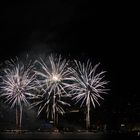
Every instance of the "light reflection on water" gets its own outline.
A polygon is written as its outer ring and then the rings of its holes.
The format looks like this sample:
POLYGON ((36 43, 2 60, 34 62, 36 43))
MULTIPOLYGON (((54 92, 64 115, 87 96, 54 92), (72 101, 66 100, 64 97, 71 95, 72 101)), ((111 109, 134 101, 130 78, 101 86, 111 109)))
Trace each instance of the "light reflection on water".
POLYGON ((40 139, 49 140, 54 139, 58 140, 71 139, 76 139, 83 140, 81 139, 87 140, 85 139, 90 140, 92 139, 97 140, 109 140, 114 139, 112 140, 125 139, 123 140, 127 139, 131 139, 133 138, 137 139, 140 138, 140 137, 136 136, 123 134, 124 135, 120 134, 115 134, 109 135, 111 134, 97 133, 86 132, 84 133, 75 133, 71 132, 61 133, 57 133, 41 132, 31 132, 16 134, 17 133, 12 133, 6 132, 8 133, 1 133, 0 135, 2 140, 3 139, 10 139, 8 140, 17 139, 30 139, 34 140, 32 139, 38 140, 36 139, 40 140, 38 139, 42 140, 40 139))

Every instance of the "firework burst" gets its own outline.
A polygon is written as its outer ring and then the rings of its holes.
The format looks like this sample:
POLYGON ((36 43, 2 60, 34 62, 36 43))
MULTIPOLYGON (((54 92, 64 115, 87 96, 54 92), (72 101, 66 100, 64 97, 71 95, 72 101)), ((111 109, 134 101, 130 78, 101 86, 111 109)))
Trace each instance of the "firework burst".
POLYGON ((47 114, 47 118, 49 118, 50 115, 51 117, 51 119, 55 122, 53 123, 57 123, 56 120, 56 116, 58 113, 62 114, 65 112, 63 108, 63 105, 70 105, 62 100, 62 96, 67 94, 66 90, 65 89, 65 84, 68 79, 69 74, 69 70, 67 69, 68 63, 69 62, 65 59, 62 59, 60 55, 59 56, 55 55, 51 55, 48 57, 48 61, 44 62, 43 58, 39 60, 41 61, 37 61, 37 65, 38 63, 41 67, 39 71, 37 69, 36 74, 38 78, 38 82, 39 86, 43 92, 43 94, 36 96, 36 100, 37 99, 32 105, 33 106, 39 106, 38 111, 38 115, 44 110, 45 110, 47 114))
POLYGON ((1 93, 0 97, 4 97, 6 103, 10 104, 11 108, 16 108, 16 123, 18 128, 21 128, 22 113, 23 105, 27 106, 28 105, 29 105, 28 97, 33 96, 32 92, 35 88, 36 87, 35 78, 35 73, 32 72, 33 68, 34 70, 34 63, 33 65, 31 61, 26 65, 24 63, 20 62, 19 61, 17 57, 16 61, 10 60, 11 61, 6 61, 6 67, 3 71, 1 78, 1 87, 0 85, 1 93))
POLYGON ((71 78, 70 78, 72 82, 66 86, 70 89, 70 92, 73 96, 72 100, 76 100, 76 103, 80 103, 80 107, 81 107, 85 104, 87 108, 86 123, 86 127, 89 128, 90 122, 90 115, 89 115, 91 104, 94 108, 96 105, 96 104, 100 105, 98 99, 102 99, 104 98, 100 95, 102 94, 106 94, 108 89, 105 88, 108 82, 104 80, 104 75, 105 71, 104 71, 97 73, 97 69, 99 65, 100 64, 96 64, 93 68, 91 62, 88 60, 86 64, 80 62, 75 60, 75 62, 74 60, 76 66, 73 68, 69 68, 71 74, 71 78))

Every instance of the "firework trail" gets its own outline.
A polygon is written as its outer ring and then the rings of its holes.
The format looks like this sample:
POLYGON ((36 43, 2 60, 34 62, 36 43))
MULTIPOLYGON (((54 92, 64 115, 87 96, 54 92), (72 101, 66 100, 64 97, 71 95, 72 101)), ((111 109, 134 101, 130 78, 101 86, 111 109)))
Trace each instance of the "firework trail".
POLYGON ((0 97, 4 97, 5 101, 5 103, 8 103, 11 107, 12 108, 16 108, 16 121, 17 127, 21 128, 22 114, 23 105, 27 106, 29 103, 28 98, 35 95, 32 92, 36 87, 35 73, 33 73, 34 65, 31 61, 27 61, 29 62, 26 66, 23 62, 19 62, 18 58, 14 61, 15 60, 6 61, 6 68, 3 69, 1 77, 1 83, 0 85, 1 93, 0 97))
POLYGON ((65 113, 63 106, 66 105, 70 106, 69 104, 63 101, 62 102, 62 97, 66 95, 67 93, 65 89, 65 83, 68 81, 69 71, 67 67, 68 67, 68 62, 66 59, 62 59, 60 54, 58 57, 57 55, 53 55, 51 54, 48 58, 46 62, 44 62, 44 60, 40 58, 40 60, 35 63, 42 67, 38 70, 36 70, 36 74, 38 78, 38 82, 39 86, 43 92, 42 94, 36 96, 36 101, 31 105, 34 106, 39 106, 38 111, 38 116, 44 109, 47 114, 47 118, 51 117, 51 119, 55 122, 53 123, 57 123, 56 116, 59 112, 61 114, 65 113))
POLYGON ((86 127, 89 128, 90 124, 90 117, 89 112, 90 114, 90 109, 91 105, 93 105, 94 109, 96 104, 100 105, 98 99, 102 99, 104 98, 100 95, 102 94, 106 94, 108 89, 105 88, 105 87, 108 83, 109 82, 104 80, 104 75, 105 71, 100 71, 102 72, 97 73, 97 69, 99 65, 100 64, 96 64, 93 68, 91 62, 88 60, 86 64, 75 60, 74 63, 75 63, 75 67, 73 68, 69 68, 70 74, 71 72, 71 76, 70 78, 72 82, 70 83, 72 84, 67 84, 68 89, 69 87, 70 92, 73 96, 72 100, 76 100, 76 104, 79 103, 80 103, 80 107, 81 107, 85 104, 87 108, 86 123, 86 127))

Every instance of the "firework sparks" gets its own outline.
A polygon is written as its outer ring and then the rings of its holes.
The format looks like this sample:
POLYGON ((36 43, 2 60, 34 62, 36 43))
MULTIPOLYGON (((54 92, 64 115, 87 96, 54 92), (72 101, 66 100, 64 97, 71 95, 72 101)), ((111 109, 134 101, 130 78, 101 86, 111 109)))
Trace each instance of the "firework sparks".
POLYGON ((76 67, 75 68, 71 68, 69 69, 72 76, 71 77, 72 83, 68 85, 67 85, 70 90, 71 94, 73 94, 73 96, 72 100, 76 100, 76 103, 80 103, 80 107, 81 107, 85 104, 87 108, 86 124, 87 128, 89 127, 90 123, 90 115, 89 115, 91 104, 95 107, 96 104, 100 105, 99 101, 98 100, 99 98, 102 99, 104 98, 100 95, 107 92, 108 89, 105 88, 108 82, 104 80, 104 75, 105 71, 103 71, 99 73, 96 72, 99 65, 100 64, 96 64, 93 68, 91 62, 88 60, 86 64, 83 63, 83 64, 79 61, 77 61, 75 60, 76 67))
POLYGON ((39 62, 38 60, 37 62, 41 67, 40 71, 36 71, 36 73, 38 77, 38 82, 41 88, 42 90, 43 88, 43 94, 36 97, 38 101, 37 101, 31 105, 34 106, 39 106, 38 112, 38 116, 45 108, 47 114, 47 118, 49 118, 49 116, 51 116, 51 120, 52 118, 55 124, 56 118, 56 114, 58 113, 62 114, 65 112, 62 106, 65 105, 70 105, 62 100, 62 96, 67 94, 66 90, 65 89, 65 83, 68 79, 69 71, 67 68, 68 64, 68 61, 65 59, 62 60, 61 56, 55 56, 51 55, 48 57, 48 61, 46 61, 46 64, 41 58, 39 62))
POLYGON ((10 60, 12 61, 7 61, 8 63, 7 62, 8 67, 7 67, 3 70, 3 74, 1 77, 1 94, 0 96, 5 98, 5 103, 6 103, 10 104, 11 108, 16 108, 16 122, 18 127, 21 127, 22 113, 23 105, 27 106, 28 105, 29 105, 28 97, 33 96, 35 96, 32 94, 32 90, 34 90, 36 85, 35 80, 35 73, 32 73, 32 71, 34 67, 34 65, 30 62, 26 65, 25 65, 17 59, 16 61, 10 60))

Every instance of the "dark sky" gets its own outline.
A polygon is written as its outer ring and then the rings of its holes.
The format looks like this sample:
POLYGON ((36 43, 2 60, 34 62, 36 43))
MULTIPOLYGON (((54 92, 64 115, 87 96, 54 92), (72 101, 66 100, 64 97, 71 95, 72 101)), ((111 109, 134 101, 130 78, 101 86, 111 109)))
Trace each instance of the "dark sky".
POLYGON ((116 103, 118 98, 124 98, 131 94, 135 94, 139 95, 138 84, 139 79, 138 75, 139 71, 139 63, 138 58, 139 54, 137 40, 138 40, 137 31, 138 20, 136 16, 137 11, 133 9, 121 7, 107 8, 98 8, 94 6, 94 4, 86 0, 68 1, 49 0, 44 3, 38 2, 32 2, 31 4, 23 3, 9 3, 1 5, 0 22, 0 61, 2 62, 7 59, 13 58, 13 57, 21 55, 25 53, 30 53, 34 55, 46 53, 51 52, 61 53, 67 56, 69 54, 73 57, 86 58, 88 57, 92 59, 96 62, 101 62, 102 68, 107 71, 107 77, 110 81, 111 94, 109 98, 116 98, 116 103))

